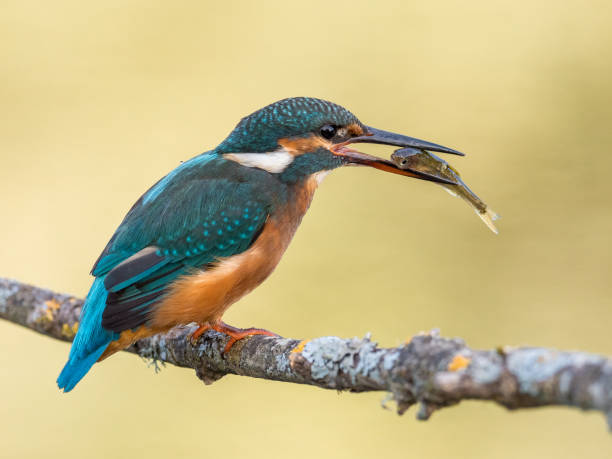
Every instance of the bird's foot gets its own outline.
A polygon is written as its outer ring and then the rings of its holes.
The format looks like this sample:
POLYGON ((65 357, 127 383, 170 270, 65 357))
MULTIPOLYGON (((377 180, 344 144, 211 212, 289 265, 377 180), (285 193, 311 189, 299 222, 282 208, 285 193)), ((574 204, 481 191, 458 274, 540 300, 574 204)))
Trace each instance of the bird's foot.
POLYGON ((194 331, 190 337, 191 342, 194 346, 203 333, 211 329, 229 336, 230 338, 224 349, 223 354, 227 354, 235 343, 240 340, 247 337, 257 335, 262 335, 276 337, 280 337, 277 334, 264 329, 252 328, 242 329, 228 325, 223 322, 218 322, 213 325, 208 324, 200 325, 200 327, 194 331))
POLYGON ((209 324, 203 324, 205 325, 200 325, 198 329, 197 329, 191 334, 189 338, 191 342, 191 343, 194 347, 197 343, 197 342, 201 336, 203 334, 208 330, 214 328, 209 324))
POLYGON ((276 333, 260 328, 241 328, 233 327, 223 322, 218 322, 213 325, 207 324, 201 325, 197 330, 193 332, 189 338, 191 340, 191 344, 195 346, 202 335, 209 330, 214 330, 230 337, 230 338, 223 350, 223 355, 227 354, 235 343, 240 340, 249 336, 260 335, 280 337, 276 333))
POLYGON ((228 353, 233 345, 238 341, 249 336, 260 335, 279 337, 277 334, 264 329, 252 328, 242 329, 228 325, 223 322, 220 322, 211 327, 215 330, 227 335, 231 338, 226 345, 223 352, 224 354, 228 353))

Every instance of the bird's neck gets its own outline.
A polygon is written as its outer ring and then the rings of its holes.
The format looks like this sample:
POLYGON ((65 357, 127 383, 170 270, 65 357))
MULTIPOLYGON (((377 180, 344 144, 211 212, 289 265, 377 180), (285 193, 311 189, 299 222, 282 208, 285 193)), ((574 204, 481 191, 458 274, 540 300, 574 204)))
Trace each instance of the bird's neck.
POLYGON ((270 217, 282 235, 282 239, 283 251, 292 239, 311 203, 315 192, 321 179, 321 175, 326 172, 318 172, 313 174, 309 177, 298 181, 286 187, 287 193, 286 198, 283 203, 279 202, 275 210, 270 217))
POLYGON ((322 148, 316 151, 303 154, 295 157, 278 176, 279 180, 290 185, 297 185, 302 182, 306 182, 314 178, 320 177, 326 173, 342 165, 342 159, 322 148))

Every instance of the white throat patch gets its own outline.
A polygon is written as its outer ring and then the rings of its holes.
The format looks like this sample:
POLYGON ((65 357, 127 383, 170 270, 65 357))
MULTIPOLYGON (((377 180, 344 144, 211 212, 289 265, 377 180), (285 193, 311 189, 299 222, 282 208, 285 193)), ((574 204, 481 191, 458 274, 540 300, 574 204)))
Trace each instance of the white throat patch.
POLYGON ((289 152, 283 149, 266 153, 232 153, 224 154, 223 157, 236 162, 247 167, 254 167, 262 169, 272 173, 281 173, 292 163, 294 156, 289 152))

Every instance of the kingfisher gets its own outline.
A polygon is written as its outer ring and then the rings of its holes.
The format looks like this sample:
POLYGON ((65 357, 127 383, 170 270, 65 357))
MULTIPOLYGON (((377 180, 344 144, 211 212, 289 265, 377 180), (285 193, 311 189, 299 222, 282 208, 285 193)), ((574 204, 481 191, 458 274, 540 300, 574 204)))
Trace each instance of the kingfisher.
POLYGON ((82 308, 79 326, 66 363, 57 380, 60 390, 71 391, 95 363, 143 338, 165 332, 178 325, 195 323, 199 326, 190 338, 195 343, 205 331, 211 329, 230 336, 224 352, 228 352, 236 341, 252 335, 276 335, 266 330, 255 328, 240 329, 224 323, 221 317, 230 306, 259 285, 271 274, 282 257, 311 202, 317 186, 328 172, 342 166, 365 166, 400 175, 437 182, 450 183, 444 178, 409 169, 399 169, 393 162, 356 151, 350 145, 358 143, 375 143, 462 155, 459 151, 433 143, 367 126, 344 107, 318 98, 296 97, 281 100, 265 107, 242 119, 226 139, 215 148, 186 161, 162 178, 140 197, 128 212, 92 268, 91 273, 95 278, 82 308))

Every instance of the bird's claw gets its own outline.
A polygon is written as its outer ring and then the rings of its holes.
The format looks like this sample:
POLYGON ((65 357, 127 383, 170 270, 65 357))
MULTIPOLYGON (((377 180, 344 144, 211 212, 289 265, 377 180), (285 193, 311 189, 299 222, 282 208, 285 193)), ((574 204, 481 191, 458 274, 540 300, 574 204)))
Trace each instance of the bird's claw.
POLYGON ((277 334, 264 329, 252 328, 246 329, 236 329, 241 331, 237 333, 233 332, 231 333, 223 332, 230 337, 223 351, 224 356, 229 352, 235 343, 240 340, 250 336, 261 335, 275 337, 281 337, 277 334))
POLYGON ((252 328, 242 329, 228 325, 222 322, 219 322, 213 325, 208 324, 202 325, 191 334, 189 338, 192 346, 196 346, 199 339, 205 332, 211 329, 224 334, 230 337, 222 353, 223 357, 228 353, 236 342, 247 337, 257 335, 262 335, 276 337, 280 337, 279 335, 264 329, 252 328))
POLYGON ((204 324, 206 325, 200 325, 198 329, 197 329, 189 336, 189 340, 190 340, 192 346, 196 346, 199 339, 205 332, 212 328, 209 324, 204 324))

